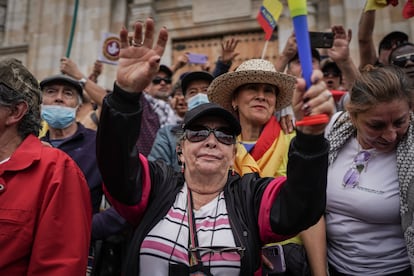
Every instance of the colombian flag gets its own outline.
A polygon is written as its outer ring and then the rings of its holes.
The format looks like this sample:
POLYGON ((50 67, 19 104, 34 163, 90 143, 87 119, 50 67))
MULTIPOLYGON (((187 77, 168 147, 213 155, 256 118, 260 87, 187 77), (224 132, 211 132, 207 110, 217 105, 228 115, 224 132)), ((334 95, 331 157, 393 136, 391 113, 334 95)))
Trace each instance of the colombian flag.
POLYGON ((274 29, 282 11, 283 7, 279 0, 264 0, 262 5, 257 16, 257 20, 265 32, 265 39, 269 41, 271 37, 274 29))

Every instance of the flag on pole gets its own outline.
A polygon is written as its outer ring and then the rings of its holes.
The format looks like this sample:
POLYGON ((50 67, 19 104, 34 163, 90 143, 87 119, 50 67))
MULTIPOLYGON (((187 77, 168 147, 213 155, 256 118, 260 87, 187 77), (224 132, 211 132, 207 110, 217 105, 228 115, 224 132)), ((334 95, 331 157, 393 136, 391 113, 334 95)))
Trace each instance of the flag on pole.
POLYGON ((259 23, 265 32, 265 39, 269 41, 271 37, 274 29, 276 27, 277 21, 279 18, 283 8, 283 6, 279 0, 264 0, 262 5, 256 18, 259 23))

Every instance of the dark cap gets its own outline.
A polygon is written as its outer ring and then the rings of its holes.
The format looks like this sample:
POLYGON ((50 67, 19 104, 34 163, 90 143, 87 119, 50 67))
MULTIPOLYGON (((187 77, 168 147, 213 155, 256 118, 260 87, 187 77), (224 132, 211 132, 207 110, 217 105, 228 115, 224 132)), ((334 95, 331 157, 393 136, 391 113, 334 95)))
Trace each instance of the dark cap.
POLYGON ((335 72, 341 73, 341 71, 337 65, 332 59, 328 58, 325 58, 321 63, 321 71, 325 72, 328 68, 332 68, 335 72))
POLYGON ((74 79, 71 77, 67 75, 62 74, 58 74, 58 75, 51 76, 44 79, 40 82, 40 86, 42 90, 43 90, 45 86, 55 83, 63 83, 68 84, 74 87, 80 96, 83 98, 83 89, 79 81, 74 79))
POLYGON ((193 81, 198 80, 204 80, 208 82, 209 85, 213 80, 215 78, 209 73, 205 71, 195 71, 193 72, 188 72, 184 74, 181 80, 181 86, 183 94, 184 95, 185 95, 189 84, 193 81))
POLYGON ((41 102, 41 91, 39 87, 38 81, 30 72, 21 62, 21 61, 14 58, 7 58, 0 61, 0 84, 3 84, 12 90, 13 93, 19 93, 23 94, 25 100, 30 107, 40 106, 41 102))
POLYGON ((241 132, 241 127, 239 122, 230 112, 218 105, 213 103, 204 103, 186 112, 184 117, 184 121, 182 127, 184 130, 186 129, 199 119, 203 117, 209 116, 213 116, 221 118, 228 123, 230 128, 237 137, 241 132))
MULTIPOLYGON (((320 63, 321 59, 320 54, 318 50, 314 48, 311 49, 312 58, 316 58, 320 63)), ((289 60, 289 63, 293 61, 294 60, 299 59, 298 53, 296 53, 294 57, 289 60)))
POLYGON ((172 70, 167 66, 162 64, 161 64, 159 68, 159 71, 166 73, 168 76, 169 77, 171 78, 173 74, 172 70))
POLYGON ((378 52, 380 52, 381 49, 391 49, 392 47, 392 45, 391 45, 393 41, 397 41, 400 43, 409 41, 408 40, 408 36, 406 33, 399 31, 394 31, 387 34, 387 35, 383 37, 379 44, 378 52))

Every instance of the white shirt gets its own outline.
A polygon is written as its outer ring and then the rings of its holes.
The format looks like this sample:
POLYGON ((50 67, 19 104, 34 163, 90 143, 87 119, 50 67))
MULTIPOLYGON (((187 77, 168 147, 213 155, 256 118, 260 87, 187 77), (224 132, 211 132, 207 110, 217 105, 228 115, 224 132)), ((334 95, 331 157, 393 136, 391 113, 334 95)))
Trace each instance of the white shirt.
POLYGON ((383 275, 401 271, 409 267, 409 262, 406 247, 400 222, 400 213, 399 188, 396 164, 396 152, 386 153, 381 153, 374 150, 370 150, 372 156, 369 160, 365 169, 360 173, 359 184, 354 188, 342 186, 343 177, 352 164, 355 156, 361 148, 356 139, 352 137, 340 151, 334 163, 329 166, 328 176, 326 218, 328 247, 328 261, 340 272, 353 275, 383 275))

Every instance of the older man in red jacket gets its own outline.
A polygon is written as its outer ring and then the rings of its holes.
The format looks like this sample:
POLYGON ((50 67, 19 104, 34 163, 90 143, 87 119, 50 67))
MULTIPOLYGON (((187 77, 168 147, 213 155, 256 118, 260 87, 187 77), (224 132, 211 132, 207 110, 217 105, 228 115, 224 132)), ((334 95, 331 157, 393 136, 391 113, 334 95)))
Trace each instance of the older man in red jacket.
POLYGON ((84 176, 74 161, 62 151, 43 145, 37 138, 40 126, 40 113, 41 93, 37 81, 27 69, 17 59, 5 59, 0 62, 0 249, 0 275, 57 275, 62 276, 85 275, 90 237, 92 212, 89 191, 84 176))

